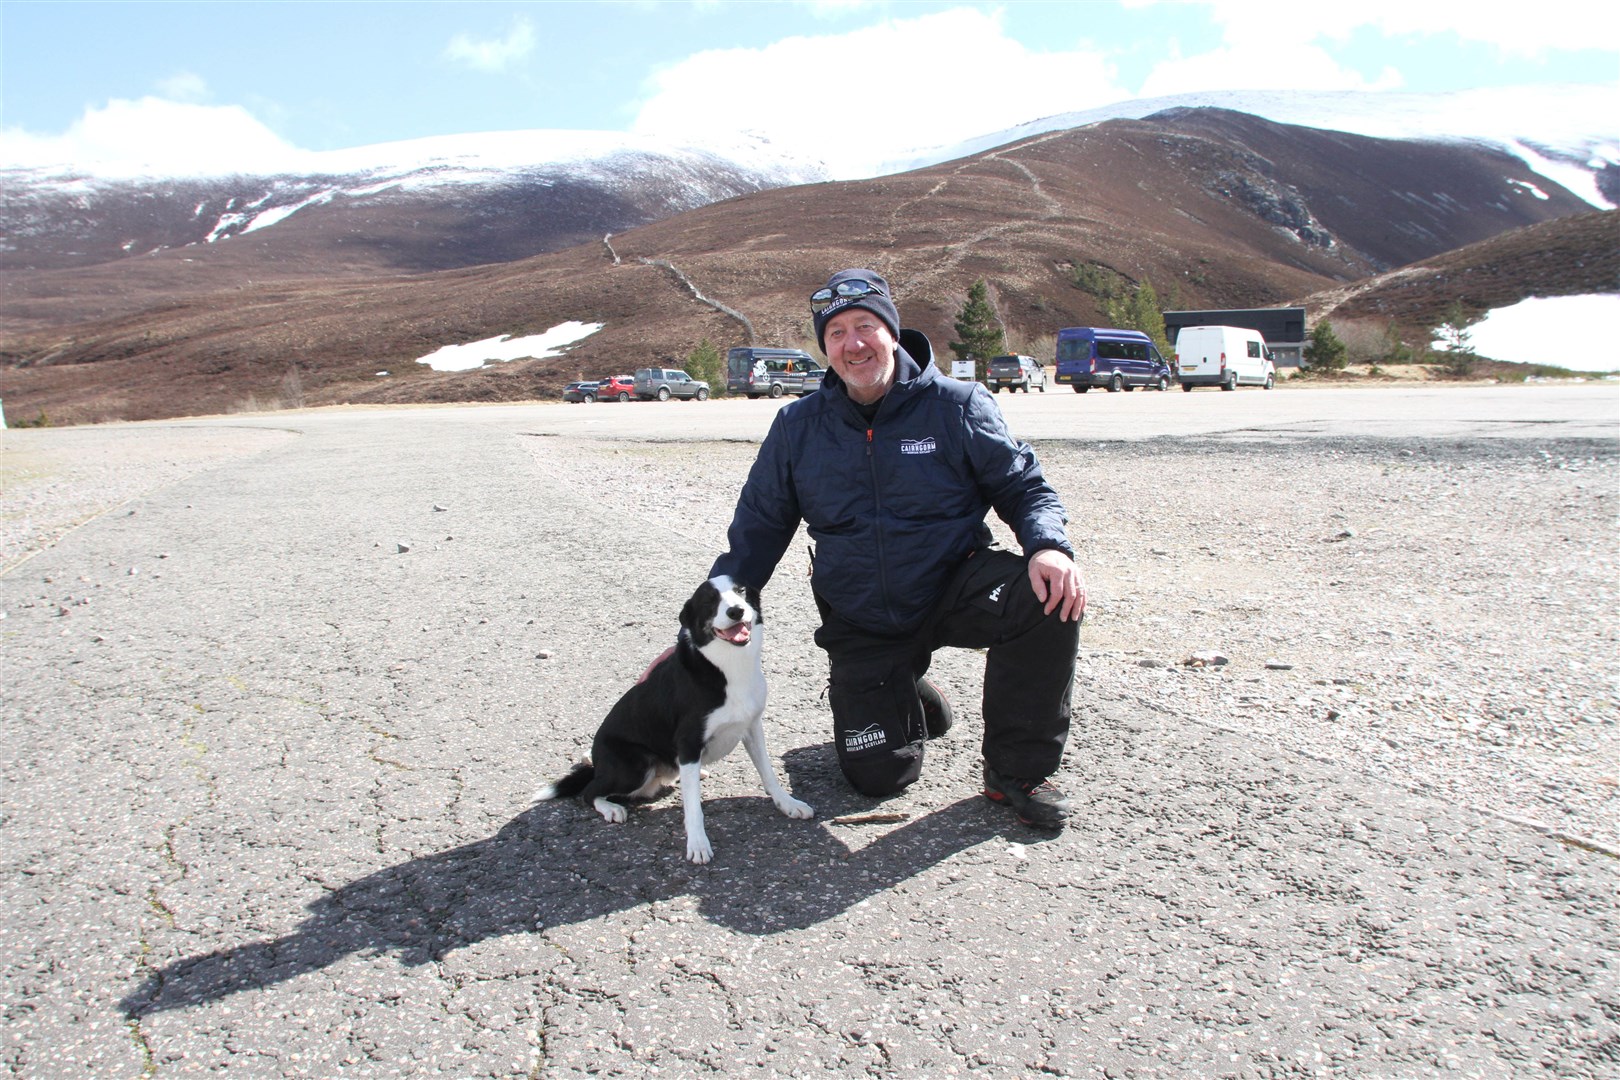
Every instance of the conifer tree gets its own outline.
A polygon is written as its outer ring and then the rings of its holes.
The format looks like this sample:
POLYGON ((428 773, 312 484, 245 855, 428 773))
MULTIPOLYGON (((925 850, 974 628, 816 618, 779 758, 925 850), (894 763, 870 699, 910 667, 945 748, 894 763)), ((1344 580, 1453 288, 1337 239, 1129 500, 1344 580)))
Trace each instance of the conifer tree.
POLYGON ((1440 323, 1433 332, 1435 343, 1439 346, 1440 372, 1451 377, 1464 378, 1472 375, 1479 357, 1473 350, 1470 327, 1481 317, 1470 313, 1455 299, 1447 306, 1440 323))
POLYGON ((987 360, 1006 353, 1005 334, 989 301, 987 285, 983 279, 978 279, 969 290, 967 299, 960 311, 954 325, 959 340, 951 342, 949 346, 959 360, 973 360, 975 367, 975 379, 981 381, 985 378, 987 360))
POLYGON ((1320 321, 1312 329, 1309 342, 1305 347, 1302 354, 1305 363, 1314 370, 1329 371, 1342 370, 1347 364, 1347 348, 1343 341, 1339 339, 1329 321, 1320 321))
POLYGON ((1130 295, 1116 295, 1105 303, 1105 314, 1115 328, 1136 330, 1145 334, 1152 340, 1162 355, 1168 356, 1171 351, 1165 335, 1162 307, 1156 291, 1149 280, 1144 278, 1130 295))
POLYGON ((685 369, 691 377, 710 383, 710 395, 725 395, 727 383, 724 359, 718 348, 705 338, 688 356, 686 360, 685 369))
POLYGON ((1460 302, 1454 300, 1447 307, 1433 335, 1445 352, 1472 354, 1471 326, 1479 320, 1478 316, 1471 316, 1464 308, 1460 302))

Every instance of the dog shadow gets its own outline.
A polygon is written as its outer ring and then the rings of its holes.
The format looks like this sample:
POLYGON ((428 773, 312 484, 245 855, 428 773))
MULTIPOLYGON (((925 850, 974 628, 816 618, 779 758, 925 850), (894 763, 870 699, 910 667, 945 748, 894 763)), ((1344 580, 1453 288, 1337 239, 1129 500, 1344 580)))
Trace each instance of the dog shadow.
POLYGON ((263 989, 326 967, 352 954, 394 953, 408 967, 436 961, 452 951, 493 937, 534 932, 687 895, 696 897, 703 918, 742 934, 765 935, 814 926, 958 853, 1008 833, 1010 817, 974 796, 904 823, 859 848, 848 844, 888 822, 840 824, 832 819, 884 811, 845 787, 829 744, 789 751, 784 760, 792 789, 817 809, 816 820, 795 822, 779 814, 765 796, 705 800, 707 828, 716 848, 715 862, 697 867, 686 860, 680 800, 635 809, 625 825, 611 826, 573 800, 530 805, 490 837, 374 872, 315 900, 297 929, 286 935, 174 961, 153 971, 120 1005, 131 1018, 218 1000, 244 990, 263 989))

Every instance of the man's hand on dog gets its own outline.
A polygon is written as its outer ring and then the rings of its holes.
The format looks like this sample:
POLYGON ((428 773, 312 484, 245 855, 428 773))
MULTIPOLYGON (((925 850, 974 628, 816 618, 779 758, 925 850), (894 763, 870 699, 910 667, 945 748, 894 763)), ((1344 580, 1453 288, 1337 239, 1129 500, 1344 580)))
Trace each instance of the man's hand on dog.
POLYGON ((638 684, 644 682, 655 668, 664 660, 671 656, 675 650, 675 646, 670 646, 657 656, 647 667, 636 681, 638 684))

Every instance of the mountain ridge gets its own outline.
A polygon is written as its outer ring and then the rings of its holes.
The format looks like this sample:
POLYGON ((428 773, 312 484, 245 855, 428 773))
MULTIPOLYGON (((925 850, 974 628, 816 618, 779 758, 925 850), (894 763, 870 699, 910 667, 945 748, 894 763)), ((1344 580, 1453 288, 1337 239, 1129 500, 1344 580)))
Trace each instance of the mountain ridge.
POLYGON ((1530 225, 1588 212, 1588 204, 1505 151, 1468 143, 1385 140, 1278 123, 1225 110, 1197 109, 1038 134, 946 163, 861 181, 826 181, 750 192, 541 255, 406 274, 377 254, 390 238, 421 231, 440 240, 465 235, 479 207, 438 205, 434 222, 331 200, 206 249, 164 251, 78 269, 9 275, 0 311, 6 404, 72 421, 221 412, 246 399, 275 400, 293 372, 303 402, 508 400, 546 396, 572 377, 596 377, 659 364, 678 366, 696 344, 811 344, 803 297, 836 266, 871 264, 895 283, 906 322, 930 334, 943 354, 967 287, 984 277, 1015 348, 1034 352, 1056 327, 1100 322, 1104 301, 1075 284, 1078 266, 1098 266, 1122 287, 1152 280, 1167 307, 1247 307, 1289 302, 1530 225), (425 371, 414 361, 444 345, 537 334, 568 320, 604 326, 569 354, 452 374, 425 371))
POLYGON ((889 171, 905 171, 972 154, 1035 135, 1118 119, 1139 119, 1178 108, 1208 108, 1247 114, 1285 125, 1343 132, 1377 138, 1475 144, 1506 151, 1600 209, 1620 206, 1620 88, 1583 85, 1554 85, 1428 93, 1348 91, 1204 91, 1122 101, 1093 109, 1054 114, 982 136, 895 159, 884 166, 889 171))

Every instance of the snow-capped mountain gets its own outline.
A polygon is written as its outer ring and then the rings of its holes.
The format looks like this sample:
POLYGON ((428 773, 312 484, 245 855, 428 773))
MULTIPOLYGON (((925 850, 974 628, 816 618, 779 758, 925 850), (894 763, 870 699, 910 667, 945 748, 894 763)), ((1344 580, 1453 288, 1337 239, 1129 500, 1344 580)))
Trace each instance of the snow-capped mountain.
POLYGON ((1057 114, 955 144, 919 149, 884 164, 881 173, 895 173, 951 160, 1050 132, 1072 129, 1112 119, 1139 119, 1174 109, 1209 107, 1246 113, 1277 122, 1381 138, 1473 143, 1504 150, 1525 162, 1527 166, 1599 208, 1620 207, 1620 87, 1543 86, 1436 93, 1365 92, 1219 91, 1130 100, 1084 111, 1057 114))
POLYGON ((402 269, 437 269, 551 250, 746 193, 826 179, 825 168, 761 139, 743 136, 699 145, 608 132, 522 131, 446 136, 325 152, 291 152, 251 173, 171 176, 144 162, 82 167, 66 165, 0 169, 7 198, 0 206, 0 268, 49 269, 87 265, 194 244, 210 244, 280 225, 311 208, 343 203, 348 209, 389 206, 396 219, 401 204, 419 206, 427 231, 446 205, 489 227, 489 241, 452 254, 436 241, 399 260, 402 269))
POLYGON ((1111 289, 1149 282, 1183 308, 1263 307, 1314 296, 1313 309, 1343 304, 1353 282, 1546 223, 1581 219, 1563 242, 1539 232, 1437 275, 1418 300, 1361 294, 1376 333, 1422 335, 1449 301, 1491 310, 1530 296, 1582 295, 1613 288, 1614 218, 1492 144, 1470 139, 1398 140, 1282 123, 1248 113, 1159 101, 1139 109, 1150 115, 1028 135, 946 163, 868 181, 787 184, 675 214, 668 207, 738 182, 739 166, 708 176, 711 159, 582 152, 562 163, 513 164, 502 152, 421 154, 419 145, 357 155, 342 177, 312 175, 128 180, 117 198, 35 189, 33 208, 54 196, 57 215, 0 264, 0 378, 7 407, 69 423, 217 412, 290 383, 303 403, 513 400, 549 395, 567 381, 678 361, 702 344, 799 344, 807 331, 803 295, 829 268, 874 260, 906 297, 909 324, 943 342, 974 281, 989 280, 1009 334, 1033 347, 1056 328, 1107 319, 1104 291, 1084 284, 1099 273, 1111 289), (599 327, 561 357, 492 357, 475 370, 439 371, 423 359, 447 348, 527 340, 569 325, 599 327), (57 271, 29 268, 28 255, 58 258, 57 271))
MULTIPOLYGON (((566 247, 749 192, 835 179, 825 164, 755 134, 736 134, 698 144, 619 133, 545 130, 454 135, 319 152, 283 147, 255 157, 253 170, 172 175, 150 161, 0 168, 0 269, 31 271, 80 267, 270 231, 305 246, 319 233, 327 244, 347 244, 355 269, 431 270, 503 261, 566 247)), ((1138 119, 1177 109, 1217 107, 1285 123, 1375 137, 1470 143, 1506 151, 1595 207, 1620 206, 1620 90, 1581 86, 1490 89, 1453 93, 1223 91, 1126 101, 1088 111, 1057 114, 953 144, 902 152, 872 174, 888 175, 1111 119, 1138 119)))

